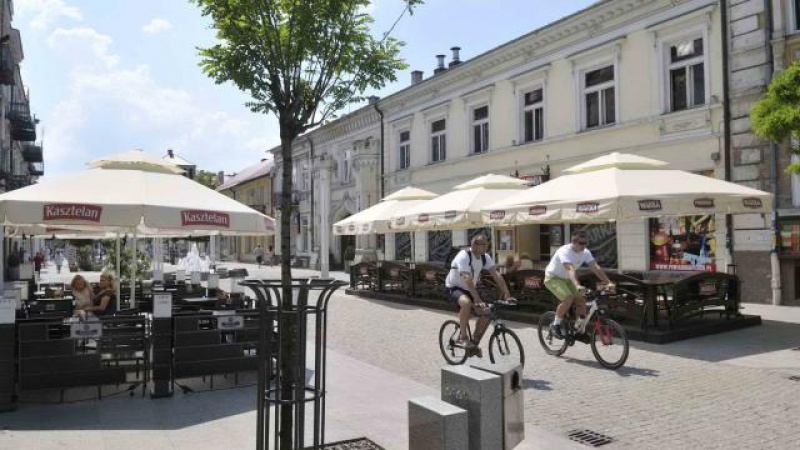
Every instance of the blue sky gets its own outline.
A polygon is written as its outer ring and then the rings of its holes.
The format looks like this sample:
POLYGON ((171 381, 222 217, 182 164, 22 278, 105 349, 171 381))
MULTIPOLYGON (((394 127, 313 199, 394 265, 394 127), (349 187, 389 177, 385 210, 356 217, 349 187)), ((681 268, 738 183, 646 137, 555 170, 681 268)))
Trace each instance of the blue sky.
MULTIPOLYGON (((254 114, 242 105, 249 99, 231 84, 217 85, 200 72, 196 47, 213 43, 214 33, 194 5, 187 0, 14 0, 15 12, 13 26, 21 30, 25 58, 22 64, 23 80, 30 92, 32 110, 41 120, 39 136, 44 138, 46 175, 54 175, 83 169, 85 161, 138 147, 162 155, 168 147, 205 170, 235 172, 264 158, 264 152, 280 142, 274 117, 254 114)), ((429 0, 411 16, 405 16, 392 33, 407 44, 401 52, 410 69, 397 74, 398 81, 373 94, 384 96, 408 85, 411 70, 420 69, 430 77, 439 53, 450 55, 450 47, 460 45, 462 61, 592 4, 595 0, 429 0)), ((402 0, 378 0, 372 4, 376 35, 389 28, 403 8, 402 0)))

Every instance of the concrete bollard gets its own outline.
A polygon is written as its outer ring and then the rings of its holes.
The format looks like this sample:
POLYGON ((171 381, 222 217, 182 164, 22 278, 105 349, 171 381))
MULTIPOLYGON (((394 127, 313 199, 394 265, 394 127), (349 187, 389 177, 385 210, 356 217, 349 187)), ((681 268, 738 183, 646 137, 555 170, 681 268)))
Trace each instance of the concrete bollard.
POLYGON ((409 424, 409 449, 418 450, 469 450, 468 418, 467 411, 433 397, 422 397, 410 400, 408 404, 409 424))
POLYGON ((522 388, 522 366, 516 363, 508 362, 500 362, 493 364, 486 361, 480 361, 470 365, 474 368, 500 376, 503 386, 502 391, 503 412, 502 416, 503 428, 503 450, 512 450, 524 440, 524 392, 522 388))
POLYGON ((441 399, 466 410, 468 414, 469 424, 469 450, 499 450, 503 448, 502 395, 502 382, 499 376, 487 372, 464 366, 443 367, 441 374, 441 399))

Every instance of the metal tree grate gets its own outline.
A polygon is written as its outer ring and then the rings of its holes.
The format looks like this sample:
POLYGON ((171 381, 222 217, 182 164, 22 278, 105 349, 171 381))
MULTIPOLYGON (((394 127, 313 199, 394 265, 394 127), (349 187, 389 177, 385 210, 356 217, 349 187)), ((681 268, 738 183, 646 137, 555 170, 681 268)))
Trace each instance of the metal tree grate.
POLYGON ((569 439, 584 445, 595 447, 599 447, 612 442, 614 438, 589 430, 584 429, 582 430, 573 430, 568 433, 569 439))

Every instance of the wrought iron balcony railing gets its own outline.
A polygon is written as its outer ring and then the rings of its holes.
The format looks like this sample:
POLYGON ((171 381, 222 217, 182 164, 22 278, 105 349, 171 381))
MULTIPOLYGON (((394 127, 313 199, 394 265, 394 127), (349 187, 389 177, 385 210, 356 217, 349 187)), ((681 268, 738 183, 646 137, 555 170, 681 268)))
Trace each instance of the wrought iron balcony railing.
POLYGON ((15 102, 10 105, 8 117, 11 127, 11 139, 19 141, 36 141, 36 135, 35 122, 30 113, 29 104, 26 102, 15 102))
POLYGON ((22 148, 22 157, 24 161, 31 163, 39 163, 43 162, 43 150, 41 146, 33 144, 25 144, 22 148))
POLYGON ((40 176, 44 175, 44 163, 40 161, 41 162, 29 162, 28 167, 28 171, 29 175, 34 176, 40 176))

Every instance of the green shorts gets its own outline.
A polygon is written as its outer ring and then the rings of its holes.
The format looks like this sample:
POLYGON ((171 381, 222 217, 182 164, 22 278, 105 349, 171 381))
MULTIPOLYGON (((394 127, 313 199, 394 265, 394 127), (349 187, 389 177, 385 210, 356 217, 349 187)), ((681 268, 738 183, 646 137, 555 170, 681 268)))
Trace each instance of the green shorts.
POLYGON ((569 280, 561 278, 549 278, 551 279, 546 279, 544 283, 547 289, 557 297, 561 302, 570 297, 576 297, 580 295, 578 290, 574 284, 569 280))

